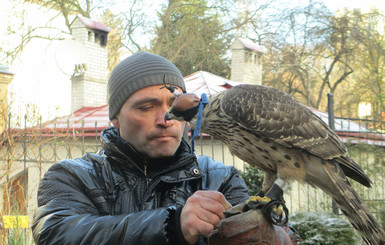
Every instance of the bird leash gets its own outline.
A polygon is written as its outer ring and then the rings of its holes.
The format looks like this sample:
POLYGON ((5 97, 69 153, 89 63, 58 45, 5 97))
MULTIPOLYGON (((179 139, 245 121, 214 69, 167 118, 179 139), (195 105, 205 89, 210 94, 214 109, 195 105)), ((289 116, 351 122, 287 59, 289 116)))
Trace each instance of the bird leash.
POLYGON ((199 106, 195 130, 191 127, 190 129, 191 131, 191 141, 192 153, 196 152, 195 151, 195 139, 200 133, 201 126, 202 124, 203 114, 202 112, 204 107, 209 103, 207 97, 206 93, 202 93, 201 98, 199 104, 199 106))

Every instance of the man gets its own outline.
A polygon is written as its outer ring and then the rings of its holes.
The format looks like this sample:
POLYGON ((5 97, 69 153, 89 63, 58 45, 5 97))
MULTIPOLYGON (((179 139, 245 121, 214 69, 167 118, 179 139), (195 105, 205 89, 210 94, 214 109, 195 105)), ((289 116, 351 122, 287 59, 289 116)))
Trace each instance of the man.
POLYGON ((180 92, 186 92, 183 77, 177 68, 167 60, 159 56, 145 52, 140 52, 125 59, 114 68, 109 79, 109 117, 114 127, 104 129, 101 137, 103 149, 99 154, 88 154, 79 159, 62 161, 53 165, 45 175, 41 182, 38 193, 38 209, 32 227, 36 244, 206 244, 208 236, 224 217, 223 212, 234 205, 248 200, 247 188, 235 169, 203 156, 196 157, 191 151, 190 147, 182 137, 185 124, 177 121, 164 121, 164 116, 176 97, 163 87, 164 81, 177 87, 180 92))

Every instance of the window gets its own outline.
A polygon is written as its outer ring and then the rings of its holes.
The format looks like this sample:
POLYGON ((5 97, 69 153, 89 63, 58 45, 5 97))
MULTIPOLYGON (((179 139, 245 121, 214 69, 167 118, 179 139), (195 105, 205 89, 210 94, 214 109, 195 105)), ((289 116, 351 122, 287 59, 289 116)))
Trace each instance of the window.
POLYGON ((96 33, 95 31, 95 40, 94 38, 96 44, 97 43, 99 42, 99 33, 96 33))
POLYGON ((107 39, 105 34, 101 34, 100 37, 100 45, 102 46, 106 46, 107 40, 107 39))
POLYGON ((22 215, 23 214, 27 214, 27 203, 25 199, 25 194, 27 191, 27 187, 26 182, 27 184, 28 175, 23 174, 19 177, 9 180, 8 187, 9 188, 4 188, 3 201, 4 199, 3 206, 4 213, 12 214, 13 215, 18 214, 22 215))
POLYGON ((92 41, 92 32, 90 31, 88 31, 88 41, 92 41))

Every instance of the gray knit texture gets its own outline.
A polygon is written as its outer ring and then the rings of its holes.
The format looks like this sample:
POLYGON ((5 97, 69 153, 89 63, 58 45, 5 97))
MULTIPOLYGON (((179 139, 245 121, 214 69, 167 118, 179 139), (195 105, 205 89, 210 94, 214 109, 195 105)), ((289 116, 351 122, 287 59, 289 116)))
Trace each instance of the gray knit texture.
POLYGON ((116 117, 122 106, 129 97, 135 92, 145 87, 164 84, 164 79, 167 84, 171 84, 182 88, 183 92, 186 92, 184 78, 176 66, 166 59, 160 56, 147 52, 141 51, 121 61, 112 71, 108 82, 109 92, 109 118, 110 120, 116 117))

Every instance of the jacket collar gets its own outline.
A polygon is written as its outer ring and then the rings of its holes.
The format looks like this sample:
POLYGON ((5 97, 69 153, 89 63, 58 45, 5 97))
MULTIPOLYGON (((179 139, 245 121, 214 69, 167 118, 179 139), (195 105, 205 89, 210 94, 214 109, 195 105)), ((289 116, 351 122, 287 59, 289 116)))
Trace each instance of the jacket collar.
POLYGON ((157 159, 152 159, 146 160, 127 142, 120 138, 118 128, 110 127, 102 131, 101 137, 102 145, 106 155, 115 159, 119 162, 129 163, 123 165, 132 165, 128 168, 134 167, 144 174, 171 176, 166 173, 176 172, 172 176, 176 178, 189 177, 194 176, 196 177, 200 175, 200 170, 197 163, 195 154, 191 154, 191 149, 188 143, 183 138, 177 152, 171 158, 157 159), (174 170, 183 170, 183 171, 175 172, 174 170))

